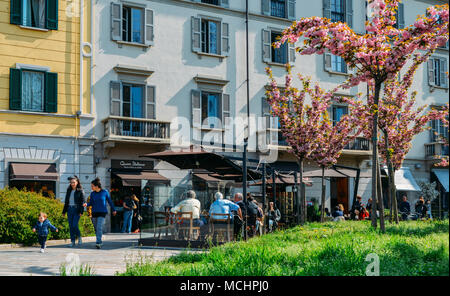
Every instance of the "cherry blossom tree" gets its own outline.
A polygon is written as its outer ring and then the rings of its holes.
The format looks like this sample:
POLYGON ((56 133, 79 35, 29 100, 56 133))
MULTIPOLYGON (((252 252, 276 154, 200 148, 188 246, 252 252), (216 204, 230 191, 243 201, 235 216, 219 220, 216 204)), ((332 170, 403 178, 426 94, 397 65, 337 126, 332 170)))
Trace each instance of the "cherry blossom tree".
MULTIPOLYGON (((334 55, 342 57, 350 69, 356 70, 343 85, 347 88, 353 87, 366 82, 370 90, 368 97, 372 97, 372 101, 368 103, 372 117, 372 145, 373 149, 372 160, 372 194, 375 200, 378 195, 377 190, 378 169, 377 165, 378 161, 378 109, 383 83, 396 77, 397 73, 410 61, 414 63, 418 60, 424 61, 437 47, 445 44, 448 40, 448 23, 449 15, 448 4, 429 7, 426 16, 419 16, 412 25, 403 29, 395 28, 399 0, 369 0, 368 6, 374 12, 366 23, 366 34, 356 34, 346 23, 334 22, 327 18, 315 17, 303 18, 295 22, 283 32, 281 39, 274 45, 278 47, 287 42, 295 44, 303 37, 303 45, 295 48, 301 55, 322 54, 329 51, 334 55)), ((372 215, 372 225, 377 228, 376 207, 374 205, 372 215)))
POLYGON ((329 101, 333 93, 336 89, 325 94, 318 86, 312 88, 310 79, 299 75, 302 85, 302 90, 293 87, 291 71, 288 65, 283 90, 280 90, 270 68, 265 68, 269 76, 271 87, 266 93, 267 99, 271 107, 271 111, 272 115, 278 117, 283 135, 286 137, 286 141, 290 147, 290 152, 297 157, 300 174, 300 224, 306 223, 306 204, 305 189, 303 181, 303 162, 311 157, 311 151, 316 151, 321 143, 315 139, 320 138, 322 133, 320 123, 322 114, 326 113, 329 101), (311 104, 306 104, 306 97, 311 97, 311 104))

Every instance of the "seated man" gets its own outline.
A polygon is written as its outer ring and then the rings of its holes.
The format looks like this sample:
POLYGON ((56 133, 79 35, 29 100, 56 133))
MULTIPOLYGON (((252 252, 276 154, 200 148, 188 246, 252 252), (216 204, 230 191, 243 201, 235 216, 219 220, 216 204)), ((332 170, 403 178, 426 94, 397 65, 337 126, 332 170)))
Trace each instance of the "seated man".
POLYGON ((407 220, 411 212, 411 208, 410 204, 407 199, 407 195, 403 196, 403 199, 399 206, 399 212, 400 212, 402 216, 402 220, 405 221, 407 220))
POLYGON ((238 216, 242 221, 242 213, 240 207, 235 203, 229 200, 224 199, 222 193, 218 192, 215 195, 215 202, 211 205, 209 213, 211 218, 214 223, 221 224, 223 223, 218 222, 214 222, 214 219, 225 219, 226 217, 227 216, 217 215, 214 214, 229 214, 230 216, 231 223, 234 223, 233 215, 232 211, 236 211, 238 216))
MULTIPOLYGON (((204 232, 202 228, 204 226, 204 222, 200 218, 201 205, 200 201, 197 199, 194 190, 188 191, 185 199, 180 202, 169 211, 175 214, 179 212, 184 213, 192 212, 193 226, 196 227, 201 227, 200 232, 204 232)), ((189 220, 190 216, 186 214, 181 216, 183 218, 182 225, 185 226, 189 225, 190 221, 189 220)))

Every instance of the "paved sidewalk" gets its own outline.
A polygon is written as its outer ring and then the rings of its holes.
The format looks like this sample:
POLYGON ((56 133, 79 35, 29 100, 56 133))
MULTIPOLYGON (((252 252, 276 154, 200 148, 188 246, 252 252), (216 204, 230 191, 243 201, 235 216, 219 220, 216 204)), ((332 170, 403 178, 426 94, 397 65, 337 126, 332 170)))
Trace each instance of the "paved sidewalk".
POLYGON ((173 255, 181 253, 182 250, 143 247, 139 248, 138 245, 139 234, 107 234, 103 236, 103 247, 99 250, 95 248, 95 241, 84 242, 81 247, 70 248, 69 244, 53 245, 48 245, 45 253, 39 253, 40 247, 22 247, 0 248, 0 276, 32 276, 45 275, 49 276, 60 275, 60 267, 65 264, 69 266, 74 263, 87 264, 92 268, 95 275, 113 275, 117 272, 121 272, 125 271, 127 262, 135 262, 144 258, 155 262, 165 259, 173 255))

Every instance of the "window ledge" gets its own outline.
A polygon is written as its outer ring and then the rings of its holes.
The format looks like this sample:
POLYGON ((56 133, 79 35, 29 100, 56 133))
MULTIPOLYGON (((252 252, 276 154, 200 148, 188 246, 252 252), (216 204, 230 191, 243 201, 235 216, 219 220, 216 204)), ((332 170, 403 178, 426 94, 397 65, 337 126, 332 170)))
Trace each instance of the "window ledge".
POLYGON ((225 129, 219 128, 213 128, 205 126, 202 126, 201 129, 203 131, 221 132, 225 131, 223 130, 225 129))
POLYGON ((265 63, 271 66, 276 66, 285 68, 288 63, 283 63, 285 64, 273 62, 267 62, 265 63))
POLYGON ((331 75, 335 75, 346 76, 346 77, 350 76, 350 73, 346 73, 333 71, 329 70, 324 70, 331 75))
POLYGON ((19 25, 20 28, 32 30, 46 32, 50 31, 48 30, 50 29, 42 28, 32 27, 21 25, 19 25))
POLYGON ((148 48, 152 46, 150 45, 149 45, 142 43, 132 42, 124 41, 116 40, 118 41, 114 41, 116 42, 120 45, 119 46, 124 45, 137 46, 135 47, 148 48))
POLYGON ((429 85, 431 90, 429 91, 432 92, 436 89, 438 89, 448 91, 449 89, 448 87, 444 87, 435 85, 429 85))
POLYGON ((201 52, 195 52, 199 57, 200 59, 203 56, 218 58, 219 58, 221 62, 222 60, 223 59, 227 57, 227 56, 217 54, 213 54, 201 52))
POLYGON ((51 113, 41 112, 35 111, 37 112, 32 111, 28 111, 12 110, 0 110, 0 113, 7 114, 15 114, 26 115, 45 116, 55 117, 68 118, 75 118, 76 116, 77 115, 61 114, 51 113))

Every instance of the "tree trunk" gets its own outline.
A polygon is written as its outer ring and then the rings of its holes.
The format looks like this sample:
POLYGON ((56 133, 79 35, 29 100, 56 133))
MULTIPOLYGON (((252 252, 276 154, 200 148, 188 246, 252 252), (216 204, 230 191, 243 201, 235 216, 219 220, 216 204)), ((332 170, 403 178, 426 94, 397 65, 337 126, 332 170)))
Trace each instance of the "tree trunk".
MULTIPOLYGON (((391 224, 393 222, 392 207, 392 186, 393 184, 391 182, 390 174, 389 172, 388 181, 388 191, 387 196, 388 196, 389 216, 389 220, 391 224)), ((384 132, 385 145, 386 157, 386 162, 389 168, 390 160, 390 155, 388 151, 389 147, 389 143, 388 136, 386 132, 384 132)))
POLYGON ((377 171, 377 190, 378 188, 377 197, 379 206, 380 216, 380 229, 382 233, 385 233, 385 229, 384 210, 384 202, 382 192, 381 170, 380 165, 379 158, 376 159, 378 159, 377 166, 378 170, 377 171))
POLYGON ((303 174, 303 158, 299 158, 298 162, 299 166, 299 170, 300 178, 299 176, 300 192, 300 211, 301 209, 300 216, 300 224, 303 225, 306 223, 306 198, 304 189, 303 174))
POLYGON ((322 184, 321 201, 321 216, 320 221, 323 223, 325 220, 325 193, 326 187, 325 189, 324 174, 325 168, 326 167, 322 166, 322 184))
MULTIPOLYGON (((373 151, 372 158, 372 197, 374 202, 374 206, 372 208, 372 225, 375 229, 377 226, 377 216, 376 212, 378 207, 377 196, 377 180, 378 170, 377 166, 378 160, 377 162, 378 156, 378 111, 377 109, 373 116, 372 147, 373 151)), ((379 103, 380 92, 381 88, 381 83, 377 81, 375 83, 374 103, 377 107, 379 103)))

